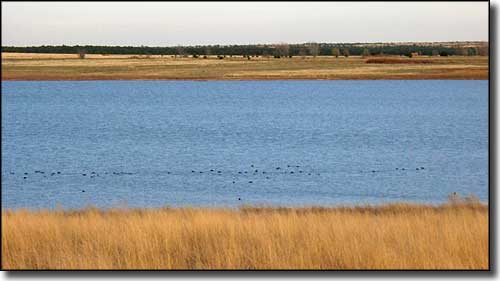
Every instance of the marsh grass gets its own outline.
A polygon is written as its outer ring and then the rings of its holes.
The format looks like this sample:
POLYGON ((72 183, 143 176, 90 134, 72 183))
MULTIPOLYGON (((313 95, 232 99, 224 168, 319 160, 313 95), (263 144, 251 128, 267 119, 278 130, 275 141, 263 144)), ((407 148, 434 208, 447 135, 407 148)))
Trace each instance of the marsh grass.
POLYGON ((479 203, 456 202, 438 206, 399 204, 371 206, 326 208, 322 207, 299 208, 243 207, 235 209, 160 208, 156 209, 117 209, 103 210, 92 208, 73 211, 30 211, 26 210, 2 211, 2 268, 7 269, 488 269, 488 207, 479 203))

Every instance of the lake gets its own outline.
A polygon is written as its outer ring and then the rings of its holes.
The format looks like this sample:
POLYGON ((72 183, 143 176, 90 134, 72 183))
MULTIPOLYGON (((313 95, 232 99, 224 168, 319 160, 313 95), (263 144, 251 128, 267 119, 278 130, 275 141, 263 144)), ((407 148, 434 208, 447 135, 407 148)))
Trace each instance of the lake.
POLYGON ((374 204, 399 201, 434 203, 446 202, 449 193, 474 194, 484 201, 488 201, 488 81, 390 81, 58 81, 2 82, 2 208, 82 208, 90 205, 103 208, 114 207, 202 206, 231 207, 245 204, 285 206, 374 204))

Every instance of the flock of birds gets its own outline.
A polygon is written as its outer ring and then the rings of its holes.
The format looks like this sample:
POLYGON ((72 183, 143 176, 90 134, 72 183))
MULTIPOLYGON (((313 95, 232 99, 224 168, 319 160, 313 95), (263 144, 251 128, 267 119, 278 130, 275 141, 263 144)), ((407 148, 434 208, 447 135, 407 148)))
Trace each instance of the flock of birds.
MULTIPOLYGON (((251 176, 261 175, 265 177, 265 179, 270 179, 272 175, 280 174, 283 175, 294 175, 321 176, 320 172, 307 171, 299 165, 286 165, 286 167, 277 166, 271 170, 264 170, 256 168, 252 163, 249 170, 229 171, 225 171, 217 169, 197 170, 191 170, 189 174, 214 174, 216 175, 229 174, 233 176, 232 184, 236 184, 235 176, 251 176)), ((35 170, 33 174, 41 175, 45 178, 61 175, 78 175, 92 179, 97 177, 110 176, 135 175, 134 173, 128 172, 103 172, 99 173, 94 171, 89 172, 71 173, 62 173, 61 171, 47 172, 39 170, 35 170)), ((359 173, 376 173, 392 171, 408 171, 413 169, 402 167, 396 167, 395 169, 387 170, 360 170, 359 173)), ((25 181, 31 173, 25 172, 21 174, 25 181)), ((417 171, 425 170, 425 167, 421 166, 414 168, 417 171)), ((181 174, 181 173, 169 171, 164 172, 169 175, 174 174, 181 174)), ((247 180, 248 184, 252 184, 254 180, 247 180)), ((10 172, 11 175, 15 175, 15 172, 10 172)), ((81 190, 81 192, 85 192, 85 190, 81 190)), ((185 174, 188 172, 182 172, 185 174)), ((237 199, 241 201, 241 198, 237 199)))

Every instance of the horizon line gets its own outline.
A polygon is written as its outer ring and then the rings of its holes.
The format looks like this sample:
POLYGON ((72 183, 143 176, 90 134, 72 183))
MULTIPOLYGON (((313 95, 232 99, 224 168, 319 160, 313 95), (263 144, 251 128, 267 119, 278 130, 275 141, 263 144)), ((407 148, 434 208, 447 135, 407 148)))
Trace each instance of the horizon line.
POLYGON ((248 43, 226 44, 189 44, 183 45, 179 44, 175 45, 113 45, 91 44, 73 44, 69 45, 63 44, 50 44, 28 45, 1 45, 1 47, 31 47, 54 46, 67 46, 71 47, 76 46, 97 46, 120 47, 149 47, 153 48, 162 47, 188 47, 211 46, 233 46, 256 45, 276 45, 280 44, 297 45, 309 44, 313 43, 320 44, 411 44, 417 43, 421 44, 426 43, 442 43, 440 44, 449 43, 489 43, 489 40, 457 40, 453 41, 389 41, 367 42, 324 42, 310 41, 298 43, 298 42, 293 43, 285 42, 263 43, 248 43))

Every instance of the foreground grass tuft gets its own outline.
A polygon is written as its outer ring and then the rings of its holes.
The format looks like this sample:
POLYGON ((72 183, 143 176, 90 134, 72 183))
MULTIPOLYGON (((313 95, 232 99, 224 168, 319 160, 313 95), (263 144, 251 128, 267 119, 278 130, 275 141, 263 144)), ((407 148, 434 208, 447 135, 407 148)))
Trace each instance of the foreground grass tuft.
POLYGON ((161 208, 157 209, 108 210, 90 209, 75 211, 2 211, 2 269, 14 269, 488 269, 488 207, 478 203, 461 203, 436 206, 397 204, 374 206, 326 208, 322 207, 300 208, 277 208, 243 207, 238 210, 224 209, 161 208))

